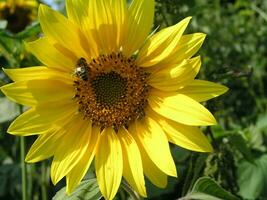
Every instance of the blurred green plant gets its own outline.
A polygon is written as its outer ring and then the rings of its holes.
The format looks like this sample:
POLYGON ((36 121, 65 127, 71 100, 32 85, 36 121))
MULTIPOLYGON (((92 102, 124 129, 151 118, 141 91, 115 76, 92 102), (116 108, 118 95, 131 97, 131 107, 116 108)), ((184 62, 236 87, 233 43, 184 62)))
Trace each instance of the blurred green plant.
MULTIPOLYGON (((160 25, 159 29, 174 24, 187 16, 194 16, 187 32, 203 32, 207 34, 207 38, 199 53, 202 57, 203 64, 198 78, 222 83, 231 89, 228 93, 207 103, 208 108, 216 115, 219 125, 203 130, 208 136, 212 142, 215 151, 211 154, 195 153, 176 147, 170 146, 175 160, 179 175, 177 179, 170 178, 166 189, 158 189, 146 181, 149 199, 157 200, 164 199, 178 199, 182 200, 195 199, 215 200, 222 199, 267 199, 266 189, 267 185, 267 153, 266 149, 267 141, 267 58, 267 1, 255 0, 156 0, 155 28, 160 25)), ((0 199, 21 199, 21 183, 19 150, 19 138, 7 135, 6 130, 9 124, 19 113, 19 106, 9 101, 0 94, 0 199)), ((61 181, 56 187, 52 186, 49 176, 49 166, 47 162, 34 165, 27 165, 28 196, 32 199, 51 199, 56 194, 55 199, 85 199, 89 194, 94 199, 100 199, 99 192, 94 179, 88 180, 79 187, 73 196, 66 197, 62 188, 65 184, 61 181)), ((14 35, 3 29, 4 25, 0 24, 0 67, 11 68, 38 65, 38 61, 26 51, 22 41, 35 39, 41 31, 38 23, 34 23, 21 32, 14 35)), ((115 198, 120 199, 134 199, 133 195, 129 195, 123 188, 115 198)), ((0 86, 11 81, 0 71, 0 86)), ((62 0, 56 0, 57 8, 64 12, 64 4, 62 0)), ((94 178, 93 169, 92 168, 86 178, 94 178)), ((28 147, 32 142, 34 138, 28 137, 26 142, 28 147)))

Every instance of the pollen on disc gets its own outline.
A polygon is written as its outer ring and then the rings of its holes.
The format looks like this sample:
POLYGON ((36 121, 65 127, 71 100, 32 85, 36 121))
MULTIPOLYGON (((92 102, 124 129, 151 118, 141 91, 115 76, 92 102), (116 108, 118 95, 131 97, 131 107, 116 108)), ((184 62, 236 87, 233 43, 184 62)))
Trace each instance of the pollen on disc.
POLYGON ((97 102, 104 105, 110 106, 114 105, 122 100, 124 95, 125 95, 127 84, 127 79, 122 77, 117 73, 113 71, 107 73, 103 73, 97 76, 95 79, 91 81, 93 89, 97 102))
POLYGON ((95 124, 103 128, 108 127, 112 127, 116 130, 122 126, 127 127, 129 123, 144 116, 144 110, 147 105, 147 100, 149 89, 147 82, 149 74, 137 66, 133 58, 126 58, 120 53, 113 53, 108 55, 102 55, 88 63, 87 69, 88 75, 88 79, 86 80, 77 77, 74 83, 76 90, 75 100, 78 102, 79 111, 83 114, 85 119, 89 119, 95 124))

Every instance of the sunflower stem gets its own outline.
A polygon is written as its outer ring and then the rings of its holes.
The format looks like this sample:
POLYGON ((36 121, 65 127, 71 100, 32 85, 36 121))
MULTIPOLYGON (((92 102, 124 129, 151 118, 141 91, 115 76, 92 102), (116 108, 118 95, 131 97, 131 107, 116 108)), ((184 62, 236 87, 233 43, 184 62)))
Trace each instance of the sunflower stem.
POLYGON ((21 167, 22 183, 22 200, 27 200, 27 183, 26 179, 27 175, 25 174, 27 174, 26 169, 26 163, 24 162, 25 152, 25 139, 26 138, 22 137, 20 139, 20 143, 21 159, 21 167))
POLYGON ((141 200, 142 198, 128 185, 126 181, 122 180, 121 185, 122 188, 131 196, 133 200, 141 200))
POLYGON ((41 167, 41 188, 42 200, 47 200, 47 196, 46 181, 46 167, 45 162, 42 162, 41 167))
MULTIPOLYGON (((27 181, 26 179, 27 177, 26 164, 24 160, 25 156, 25 139, 24 137, 20 137, 20 153, 21 161, 20 159, 21 163, 21 169, 22 185, 22 200, 26 200, 28 199, 27 196, 27 181)), ((21 105, 20 107, 20 113, 24 112, 23 111, 23 107, 21 105)))

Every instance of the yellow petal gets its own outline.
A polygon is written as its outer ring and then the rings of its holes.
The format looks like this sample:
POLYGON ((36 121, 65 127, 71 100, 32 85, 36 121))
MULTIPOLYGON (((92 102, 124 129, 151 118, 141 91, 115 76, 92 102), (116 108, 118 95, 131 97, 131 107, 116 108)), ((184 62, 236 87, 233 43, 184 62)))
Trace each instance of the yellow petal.
POLYGON ((40 115, 37 113, 36 112, 34 108, 31 109, 25 112, 18 117, 12 122, 7 131, 7 132, 11 134, 24 136, 40 134, 40 133, 45 131, 49 129, 51 126, 51 124, 49 123, 40 123, 38 124, 34 122, 40 118, 40 115))
POLYGON ((146 156, 145 154, 147 153, 143 152, 141 153, 143 162, 144 172, 147 178, 155 185, 160 188, 165 188, 167 186, 168 180, 168 176, 159 169, 157 167, 154 163, 155 162, 151 161, 147 154, 146 156))
POLYGON ((89 13, 88 11, 90 21, 88 21, 91 30, 93 30, 92 33, 94 39, 97 43, 102 53, 105 54, 112 53, 110 52, 115 51, 115 37, 116 32, 115 31, 115 27, 111 10, 111 7, 108 1, 102 0, 90 0, 89 3, 89 13))
MULTIPOLYGON (((96 38, 93 38, 93 34, 96 34, 96 30, 92 27, 92 19, 89 15, 89 1, 79 0, 67 0, 66 3, 66 9, 69 20, 79 26, 81 31, 85 37, 84 41, 85 40, 88 48, 86 50, 88 54, 95 58, 99 55, 97 43, 96 42, 96 38)), ((90 57, 87 58, 90 59, 90 57)))
POLYGON ((145 182, 143 172, 142 161, 139 149, 135 141, 129 132, 124 128, 123 128, 119 130, 118 135, 119 138, 121 143, 123 155, 123 175, 127 181, 141 196, 145 197, 147 196, 145 186, 145 182))
POLYGON ((165 91, 176 91, 180 88, 193 81, 197 74, 198 74, 201 64, 201 62, 200 57, 196 57, 185 61, 178 65, 179 66, 176 65, 168 67, 167 68, 163 67, 159 70, 151 74, 150 78, 148 81, 149 85, 153 86, 155 88, 165 91))
POLYGON ((34 98, 31 93, 27 91, 27 81, 25 82, 11 83, 1 87, 1 90, 10 100, 20 104, 29 106, 33 106, 37 104, 37 102, 34 98))
POLYGON ((90 1, 78 0, 66 0, 66 8, 68 19, 69 19, 73 22, 80 26, 81 25, 82 25, 84 20, 88 17, 88 2, 90 1))
POLYGON ((146 117, 144 121, 136 121, 135 126, 136 124, 136 131, 130 129, 130 131, 133 136, 139 147, 139 148, 142 147, 146 152, 149 157, 160 170, 168 175, 176 177, 177 176, 175 164, 171 155, 169 145, 167 138, 165 134, 159 125, 156 121, 149 117, 146 117))
POLYGON ((204 152, 212 152, 212 149, 213 150, 211 145, 204 134, 200 131, 200 129, 196 127, 188 126, 169 120, 166 119, 165 121, 161 121, 160 123, 162 127, 166 133, 168 138, 169 138, 169 141, 177 145, 182 147, 193 151, 204 152))
POLYGON ((69 117, 61 121, 60 125, 53 125, 43 134, 39 135, 37 139, 33 144, 27 154, 25 161, 31 163, 37 162, 53 156, 59 144, 62 143, 62 137, 65 133, 66 131, 65 130, 69 129, 71 124, 72 124, 73 117, 69 117))
POLYGON ((44 102, 62 101, 71 99, 74 96, 75 92, 74 88, 73 88, 72 84, 67 84, 64 82, 58 80, 48 79, 46 80, 33 80, 21 81, 9 84, 2 87, 1 86, 1 91, 11 100, 23 105, 33 106, 39 103, 44 102))
POLYGON ((143 67, 147 67, 152 66, 158 63, 162 60, 166 58, 171 55, 177 46, 181 37, 187 26, 191 18, 192 17, 188 17, 183 20, 175 25, 164 29, 160 31, 147 40, 145 44, 141 49, 138 55, 137 62, 138 65, 143 67))
POLYGON ((173 51, 172 54, 167 57, 161 61, 158 65, 163 66, 165 65, 163 64, 171 64, 171 63, 175 64, 180 62, 184 60, 184 59, 188 59, 190 58, 199 50, 203 43, 205 39, 206 35, 203 33, 193 33, 195 34, 190 34, 182 36, 179 42, 176 47, 173 51))
POLYGON ((128 11, 128 18, 127 39, 126 37, 124 41, 123 44, 123 49, 124 55, 128 56, 129 57, 137 50, 142 46, 146 39, 152 27, 154 15, 154 0, 133 0, 128 11))
POLYGON ((90 140, 88 141, 89 143, 86 151, 83 156, 73 169, 69 172, 66 177, 67 186, 66 190, 67 194, 71 194, 75 189, 77 185, 79 185, 81 181, 85 175, 89 168, 95 155, 99 139, 100 133, 100 131, 98 127, 92 127, 92 130, 90 134, 90 140))
POLYGON ((212 114, 203 106, 194 100, 182 94, 174 93, 176 92, 170 93, 162 92, 155 90, 151 91, 151 95, 148 100, 149 104, 154 111, 163 116, 169 119, 176 121, 176 122, 188 125, 197 126, 215 125, 216 121, 212 114))
POLYGON ((51 167, 51 179, 54 185, 58 182, 72 170, 78 163, 83 157, 86 152, 87 148, 88 148, 92 124, 88 121, 82 120, 84 119, 80 116, 72 120, 71 127, 65 130, 65 134, 61 137, 61 143, 57 146, 51 167))
POLYGON ((24 6, 29 8, 34 9, 38 7, 38 2, 35 0, 28 0, 24 1, 24 6))
MULTIPOLYGON (((166 187, 167 183, 167 175, 161 171, 149 157, 146 151, 143 147, 144 146, 140 145, 137 142, 140 151, 142 160, 143 168, 145 174, 152 183, 158 187, 162 188, 166 187)), ((136 133, 138 134, 137 131, 135 123, 134 125, 130 126, 130 130, 129 130, 131 134, 136 133)))
POLYGON ((123 0, 89 0, 89 18, 88 22, 89 29, 93 30, 92 35, 94 39, 100 47, 100 52, 105 53, 103 54, 108 54, 115 51, 116 53, 120 49, 121 43, 122 38, 124 34, 124 27, 126 15, 126 2, 123 0))
POLYGON ((60 44, 56 43, 50 43, 46 37, 44 37, 32 42, 29 42, 25 44, 27 49, 35 56, 45 65, 50 68, 53 68, 62 71, 72 73, 76 65, 78 58, 73 54, 67 50, 63 48, 60 44))
POLYGON ((126 32, 127 13, 127 9, 126 2, 125 0, 110 0, 112 12, 113 12, 114 22, 115 26, 116 36, 114 39, 116 43, 116 49, 118 49, 121 47, 124 37, 127 37, 126 32))
POLYGON ((100 189, 105 199, 109 200, 113 199, 116 194, 121 182, 123 167, 123 162, 121 146, 120 142, 116 134, 112 128, 105 128, 101 134, 98 149, 96 153, 95 160, 95 166, 96 174, 100 189))
POLYGON ((77 112, 77 106, 72 102, 65 102, 67 103, 59 102, 53 102, 51 103, 38 105, 37 107, 32 108, 21 115, 12 122, 7 131, 7 132, 11 134, 24 136, 40 134, 47 130, 51 127, 52 123, 56 123, 61 120, 65 120, 76 112, 77 112))
POLYGON ((41 66, 35 66, 37 67, 32 67, 13 69, 3 69, 3 70, 8 76, 10 78, 14 81, 24 81, 28 80, 45 79, 54 79, 63 80, 67 82, 73 82, 73 78, 68 73, 45 67, 41 66))
POLYGON ((78 58, 83 57, 88 58, 86 57, 90 57, 87 53, 91 51, 87 43, 87 41, 85 37, 77 26, 58 12, 57 12, 46 6, 42 4, 42 5, 39 6, 39 12, 38 10, 39 19, 41 26, 42 29, 46 37, 53 43, 57 42, 69 50, 75 53, 75 54, 78 58), (75 48, 73 48, 74 46, 73 45, 75 44, 75 48))
POLYGON ((228 91, 228 88, 225 86, 211 82, 202 80, 194 80, 193 82, 187 85, 183 88, 178 91, 178 92, 187 96, 199 102, 206 101, 210 99, 214 98, 228 91))
POLYGON ((204 152, 210 152, 212 151, 212 147, 207 138, 201 131, 198 127, 189 126, 181 124, 165 118, 157 114, 153 111, 150 109, 147 110, 147 115, 152 117, 155 121, 157 121, 165 132, 167 136, 169 141, 179 146, 193 151, 204 152))
POLYGON ((0 8, 1 10, 5 7, 7 3, 2 1, 0 3, 0 8))

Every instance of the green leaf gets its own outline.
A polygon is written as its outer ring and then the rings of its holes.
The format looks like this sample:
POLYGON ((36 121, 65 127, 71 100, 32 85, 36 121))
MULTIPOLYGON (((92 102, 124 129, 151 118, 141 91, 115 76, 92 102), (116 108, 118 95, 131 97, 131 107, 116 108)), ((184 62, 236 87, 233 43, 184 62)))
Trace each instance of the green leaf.
POLYGON ((267 178, 267 171, 266 173, 267 165, 267 156, 266 154, 260 157, 261 158, 256 159, 254 163, 252 163, 245 161, 241 162, 241 163, 238 167, 238 180, 237 180, 240 190, 239 192, 242 197, 250 199, 256 199, 263 195, 267 186, 266 180, 267 178))
POLYGON ((248 147, 248 146, 244 138, 239 134, 233 134, 228 137, 229 141, 233 147, 235 147, 244 157, 244 158, 250 162, 253 162, 253 157, 249 148, 248 147))
POLYGON ((26 27, 26 29, 17 34, 16 35, 15 37, 19 39, 24 39, 30 37, 31 37, 38 34, 40 31, 40 24, 36 22, 36 23, 31 24, 31 25, 26 27))
POLYGON ((19 115, 20 111, 19 105, 8 100, 7 98, 3 97, 1 98, 0 99, 0 123, 12 120, 14 118, 19 115))
POLYGON ((223 129, 220 125, 215 125, 217 126, 212 126, 210 127, 214 137, 216 139, 222 138, 228 135, 229 133, 223 129))
POLYGON ((186 196, 181 198, 181 200, 193 199, 204 200, 225 200, 223 199, 232 200, 236 200, 240 199, 238 198, 229 192, 224 189, 216 182, 212 179, 208 177, 200 177, 195 183, 192 190, 186 196))
POLYGON ((63 188, 59 191, 57 193, 53 198, 52 200, 92 200, 99 200, 102 196, 98 186, 97 183, 96 178, 88 180, 82 182, 70 196, 67 195, 65 191, 66 191, 66 187, 63 188))
POLYGON ((194 199, 201 200, 221 200, 223 199, 219 198, 203 193, 198 192, 194 193, 193 193, 188 196, 184 197, 178 200, 190 200, 194 199))
POLYGON ((262 114, 259 116, 258 117, 257 121, 256 126, 260 131, 264 131, 267 127, 267 114, 262 114))

